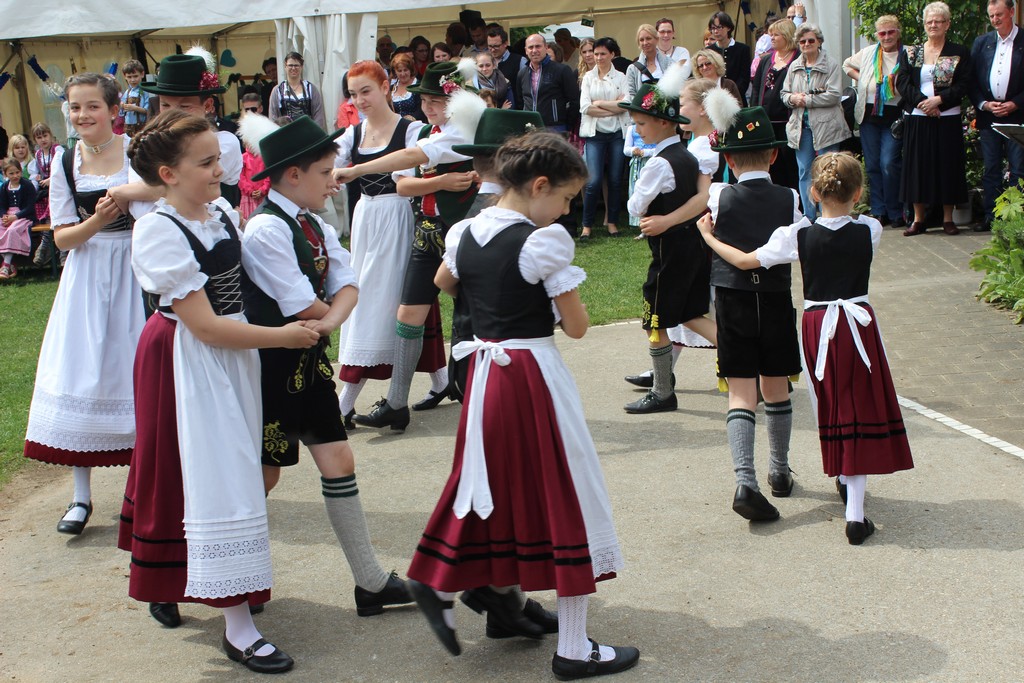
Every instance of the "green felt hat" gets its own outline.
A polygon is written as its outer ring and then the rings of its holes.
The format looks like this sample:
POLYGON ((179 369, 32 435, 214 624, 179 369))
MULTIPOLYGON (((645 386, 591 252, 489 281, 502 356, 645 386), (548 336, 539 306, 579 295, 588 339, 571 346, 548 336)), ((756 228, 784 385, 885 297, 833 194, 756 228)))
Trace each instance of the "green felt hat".
POLYGON ((784 140, 777 140, 770 120, 764 108, 760 107, 747 107, 739 110, 733 123, 725 133, 714 131, 709 137, 712 150, 716 152, 730 152, 757 151, 787 146, 788 142, 784 140))
POLYGON ((252 180, 260 180, 266 177, 276 169, 286 167, 296 159, 305 154, 331 145, 335 139, 343 134, 345 129, 340 129, 328 134, 309 116, 304 115, 270 133, 260 140, 259 145, 261 157, 265 165, 265 169, 252 177, 252 180))
POLYGON ((469 156, 494 152, 508 139, 545 126, 539 113, 532 111, 523 111, 493 108, 487 108, 482 113, 472 144, 457 144, 452 147, 454 152, 469 156))
POLYGON ((144 83, 139 86, 142 90, 153 94, 185 97, 194 96, 204 97, 225 92, 226 88, 219 84, 216 74, 207 71, 207 63, 200 55, 170 55, 161 61, 155 83, 144 83))
POLYGON ((648 83, 643 83, 634 96, 631 102, 619 102, 617 106, 630 111, 645 114, 668 121, 684 124, 691 123, 688 118, 680 114, 680 105, 678 97, 668 97, 654 86, 648 83))
POLYGON ((447 97, 455 90, 465 87, 463 80, 458 72, 458 65, 454 62, 436 62, 429 64, 422 78, 418 84, 407 88, 409 92, 443 97, 447 97))

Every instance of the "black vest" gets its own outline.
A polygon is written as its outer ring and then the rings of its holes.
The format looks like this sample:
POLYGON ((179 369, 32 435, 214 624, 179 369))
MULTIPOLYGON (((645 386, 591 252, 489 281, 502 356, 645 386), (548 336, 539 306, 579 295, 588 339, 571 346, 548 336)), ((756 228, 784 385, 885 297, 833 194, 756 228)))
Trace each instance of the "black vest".
MULTIPOLYGON (((698 161, 680 142, 667 146, 655 155, 667 161, 671 167, 675 178, 676 188, 670 192, 657 195, 651 202, 647 210, 647 215, 666 215, 677 209, 697 193, 697 181, 700 173, 698 161)), ((688 222, 675 225, 661 234, 667 234, 679 231, 687 227, 695 227, 696 218, 688 222)))
MULTIPOLYGON (((77 188, 73 170, 74 160, 74 147, 63 154, 62 159, 63 170, 78 214, 82 223, 95 213, 95 208, 99 200, 107 194, 107 189, 81 192, 77 188)), ((134 218, 129 212, 119 216, 101 228, 99 232, 119 232, 131 230, 134 224, 134 218)))
POLYGON ((526 240, 536 228, 528 223, 520 223, 504 229, 484 246, 480 246, 467 227, 459 245, 456 261, 460 282, 460 299, 465 299, 468 304, 474 334, 481 339, 546 338, 553 334, 554 320, 550 299, 542 283, 530 284, 523 279, 518 266, 519 255, 526 240))
MULTIPOLYGON (((325 285, 329 268, 329 258, 324 245, 325 257, 315 258, 312 247, 298 222, 286 214, 279 206, 266 199, 257 214, 270 214, 284 221, 291 230, 296 259, 301 272, 309 281, 317 298, 322 301, 326 299, 325 285)), ((295 316, 284 316, 277 302, 257 286, 243 270, 242 275, 242 292, 246 316, 250 323, 259 325, 279 327, 296 320, 295 316)), ((324 236, 319 224, 311 215, 307 215, 307 220, 320 240, 325 245, 324 236)))
MULTIPOLYGON (((239 237, 235 227, 224 211, 220 210, 222 221, 230 237, 217 242, 210 251, 205 248, 200 240, 183 224, 175 217, 161 211, 156 212, 174 222, 186 238, 200 266, 200 271, 208 277, 204 290, 215 313, 220 316, 241 313, 243 308, 241 290, 241 246, 239 237)), ((170 306, 159 306, 161 312, 173 312, 170 306)))
MULTIPOLYGON (((405 148, 406 133, 411 121, 401 117, 392 136, 386 147, 377 152, 370 154, 362 154, 359 149, 364 123, 360 123, 353 132, 353 144, 351 153, 352 163, 356 165, 375 159, 405 148)), ((391 173, 381 173, 379 174, 366 174, 357 180, 361 193, 370 196, 376 196, 396 193, 396 185, 391 173)))
MULTIPOLYGON (((794 197, 791 189, 773 184, 770 180, 760 178, 732 185, 723 189, 720 195, 715 234, 719 240, 736 248, 745 253, 753 251, 767 243, 773 232, 778 228, 793 223, 794 197)), ((791 287, 791 266, 787 264, 778 265, 770 269, 761 268, 745 271, 733 266, 714 253, 712 263, 711 284, 733 289, 764 292, 789 291, 791 287)))
POLYGON ((873 256, 870 228, 864 224, 851 222, 836 230, 831 230, 818 224, 814 224, 797 232, 798 248, 803 280, 804 298, 808 301, 828 302, 867 295, 871 264, 873 256))

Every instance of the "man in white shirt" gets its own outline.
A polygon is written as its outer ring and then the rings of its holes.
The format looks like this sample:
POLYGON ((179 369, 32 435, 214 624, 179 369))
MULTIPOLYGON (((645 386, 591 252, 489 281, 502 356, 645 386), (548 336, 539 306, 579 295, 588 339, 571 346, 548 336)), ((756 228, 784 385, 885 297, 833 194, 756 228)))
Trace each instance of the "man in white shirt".
POLYGON ((990 0, 987 7, 988 15, 994 30, 976 39, 972 47, 971 58, 975 73, 969 97, 977 110, 976 126, 979 131, 984 164, 982 181, 986 216, 984 222, 973 229, 978 232, 991 230, 995 199, 1003 192, 1002 171, 1005 158, 1009 163, 1011 185, 1015 185, 1024 175, 1024 148, 1002 136, 991 128, 992 124, 1024 124, 1024 35, 1014 22, 1015 0, 990 0))

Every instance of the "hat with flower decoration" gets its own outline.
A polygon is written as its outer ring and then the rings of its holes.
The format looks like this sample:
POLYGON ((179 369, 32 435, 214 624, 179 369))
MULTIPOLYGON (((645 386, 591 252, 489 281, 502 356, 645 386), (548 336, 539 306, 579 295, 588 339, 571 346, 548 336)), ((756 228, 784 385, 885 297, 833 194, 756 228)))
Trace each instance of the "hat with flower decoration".
POLYGON ((475 90, 472 85, 476 72, 476 61, 470 58, 462 58, 458 63, 452 62, 440 62, 429 64, 419 84, 406 88, 410 92, 443 97, 447 97, 459 90, 475 90))
POLYGON ((208 60, 201 52, 207 51, 193 48, 188 54, 171 55, 160 62, 156 83, 141 83, 140 89, 153 94, 184 97, 195 96, 204 97, 225 92, 226 88, 220 85, 218 76, 215 72, 216 65, 211 54, 208 60))
POLYGON ((631 102, 618 102, 621 108, 677 123, 687 124, 691 121, 686 117, 681 115, 679 97, 687 76, 686 72, 680 64, 675 63, 665 71, 661 79, 656 83, 643 83, 634 96, 631 102))
POLYGON ((764 108, 760 107, 742 108, 732 95, 723 89, 715 88, 706 94, 704 100, 704 108, 715 130, 709 135, 709 142, 713 151, 727 153, 763 150, 786 146, 787 140, 777 140, 770 120, 764 108))

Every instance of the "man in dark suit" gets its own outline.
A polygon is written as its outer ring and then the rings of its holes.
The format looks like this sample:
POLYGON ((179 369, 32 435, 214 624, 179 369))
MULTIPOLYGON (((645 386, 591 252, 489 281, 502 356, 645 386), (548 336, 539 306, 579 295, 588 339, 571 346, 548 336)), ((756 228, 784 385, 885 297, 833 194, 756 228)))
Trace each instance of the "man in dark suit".
POLYGON ((735 82, 742 98, 743 107, 747 106, 746 93, 751 81, 750 72, 752 58, 749 46, 734 39, 735 24, 729 14, 722 10, 713 14, 708 23, 708 28, 714 41, 709 47, 722 55, 726 65, 725 77, 735 82))
POLYGON ((1009 162, 1011 184, 1015 185, 1024 175, 1024 148, 1002 136, 991 128, 993 123, 1024 124, 1024 33, 1014 24, 1015 0, 989 0, 987 8, 989 18, 994 30, 976 39, 971 52, 974 75, 970 98, 977 111, 976 125, 979 132, 984 164, 982 183, 984 191, 985 221, 974 229, 978 231, 990 231, 995 200, 1003 190, 1002 172, 1004 159, 1009 162))
POLYGON ((520 70, 517 76, 518 88, 521 95, 517 100, 517 108, 539 112, 547 129, 565 133, 572 129, 580 115, 580 92, 575 73, 568 65, 553 61, 546 53, 547 45, 542 35, 532 34, 526 39, 527 65, 520 70))

